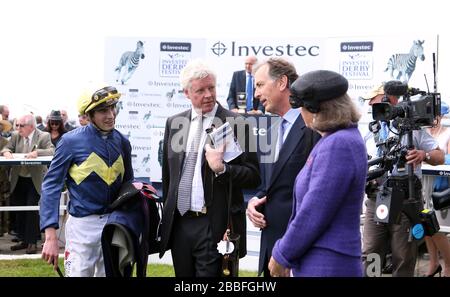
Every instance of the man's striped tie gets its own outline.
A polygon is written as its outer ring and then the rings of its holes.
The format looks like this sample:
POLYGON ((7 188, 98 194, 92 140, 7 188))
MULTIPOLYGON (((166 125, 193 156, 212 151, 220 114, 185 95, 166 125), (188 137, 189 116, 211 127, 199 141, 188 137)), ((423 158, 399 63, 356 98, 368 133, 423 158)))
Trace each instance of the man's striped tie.
POLYGON ((203 117, 201 116, 197 116, 197 129, 192 142, 190 148, 187 153, 184 164, 181 179, 179 184, 177 206, 179 211, 182 216, 190 209, 191 201, 192 183, 198 155, 198 151, 202 132, 203 125, 202 121, 203 117))

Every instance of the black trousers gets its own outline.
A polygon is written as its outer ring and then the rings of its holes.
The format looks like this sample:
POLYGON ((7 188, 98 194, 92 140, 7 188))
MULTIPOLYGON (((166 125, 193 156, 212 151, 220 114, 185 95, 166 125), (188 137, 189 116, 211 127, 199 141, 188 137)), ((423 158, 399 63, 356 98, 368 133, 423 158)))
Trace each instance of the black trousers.
POLYGON ((265 257, 263 271, 262 269, 263 277, 266 278, 272 278, 270 274, 270 271, 268 267, 268 264, 270 260, 267 256, 267 254, 265 257))
MULTIPOLYGON (((37 211, 20 211, 16 213, 15 220, 15 226, 19 235, 19 238, 28 244, 36 244, 38 239, 40 238, 39 217, 39 212, 37 211)), ((35 188, 31 178, 19 177, 11 198, 11 203, 15 206, 37 206, 40 199, 40 196, 35 188)))
POLYGON ((213 239, 209 219, 206 215, 195 217, 181 217, 176 210, 172 234, 172 241, 171 250, 173 263, 176 277, 219 277, 221 274, 222 257, 217 250, 217 244, 213 239))

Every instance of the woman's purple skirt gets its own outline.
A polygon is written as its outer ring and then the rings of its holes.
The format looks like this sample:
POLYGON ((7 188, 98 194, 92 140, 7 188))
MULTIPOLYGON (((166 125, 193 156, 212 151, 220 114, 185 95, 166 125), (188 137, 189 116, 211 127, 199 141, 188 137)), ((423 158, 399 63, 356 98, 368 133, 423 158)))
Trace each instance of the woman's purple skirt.
POLYGON ((327 249, 319 248, 313 248, 306 253, 301 259, 300 264, 297 268, 292 268, 292 273, 294 277, 363 277, 363 268, 362 261, 360 256, 350 256, 327 249))

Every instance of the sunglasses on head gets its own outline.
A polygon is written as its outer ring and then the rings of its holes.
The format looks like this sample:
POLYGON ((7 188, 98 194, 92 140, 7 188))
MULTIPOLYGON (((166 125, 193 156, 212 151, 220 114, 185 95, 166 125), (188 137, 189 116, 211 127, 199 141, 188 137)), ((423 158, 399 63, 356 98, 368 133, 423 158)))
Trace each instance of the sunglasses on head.
POLYGON ((117 94, 118 92, 116 88, 111 86, 107 86, 109 87, 106 87, 96 91, 92 96, 92 101, 96 102, 101 100, 105 98, 111 94, 117 94))

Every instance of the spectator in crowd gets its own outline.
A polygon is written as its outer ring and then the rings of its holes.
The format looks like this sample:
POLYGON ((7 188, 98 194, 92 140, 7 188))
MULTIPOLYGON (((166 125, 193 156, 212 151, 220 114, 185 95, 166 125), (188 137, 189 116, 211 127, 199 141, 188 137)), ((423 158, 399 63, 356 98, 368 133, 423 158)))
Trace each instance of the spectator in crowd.
POLYGON ((313 146, 321 136, 317 133, 306 127, 299 109, 292 108, 289 102, 289 98, 291 94, 289 87, 291 82, 295 81, 298 77, 294 65, 281 58, 272 58, 257 66, 255 70, 255 95, 261 102, 267 111, 280 116, 280 122, 270 139, 275 139, 272 151, 273 159, 261 161, 263 188, 248 202, 247 211, 247 216, 254 226, 262 230, 259 258, 259 275, 263 272, 265 277, 269 277, 268 264, 275 241, 281 238, 286 230, 292 209, 292 195, 295 178, 304 165, 313 146))
MULTIPOLYGON (((16 123, 18 126, 18 132, 13 132, 11 139, 1 152, 6 159, 14 159, 13 153, 21 153, 25 154, 25 158, 35 158, 39 156, 49 156, 54 154, 54 147, 51 142, 49 133, 36 129, 36 124, 35 117, 30 114, 19 117, 16 123)), ((29 166, 24 165, 20 166, 13 166, 11 169, 11 204, 15 206, 37 206, 40 199, 42 181, 47 169, 47 165, 39 165, 29 166)), ((26 249, 26 254, 33 254, 37 252, 37 240, 40 239, 39 224, 39 217, 37 211, 20 211, 15 217, 16 225, 19 238, 23 240, 15 245, 11 246, 11 250, 15 250, 26 249)))
POLYGON ((56 148, 57 144, 66 131, 61 114, 59 110, 52 110, 48 118, 47 125, 45 129, 45 131, 50 133, 52 143, 56 148))
POLYGON ((233 74, 227 99, 228 106, 231 111, 235 112, 239 112, 237 99, 239 93, 245 94, 246 102, 246 107, 245 112, 249 114, 260 114, 264 113, 264 108, 260 101, 254 95, 254 77, 252 73, 253 65, 257 62, 257 58, 254 56, 248 56, 245 60, 245 70, 235 71, 233 74))
MULTIPOLYGON (((1 115, 3 120, 8 121, 9 121, 9 114, 10 114, 8 106, 4 105, 0 105, 0 115, 1 115)), ((11 131, 7 131, 5 130, 2 134, 1 136, 8 138, 11 136, 11 131)))
POLYGON ((259 169, 256 153, 248 150, 250 137, 247 125, 234 124, 238 135, 243 135, 242 139, 238 139, 244 152, 226 164, 223 159, 223 150, 205 145, 207 137, 205 129, 211 127, 214 120, 221 123, 235 119, 237 115, 223 108, 216 100, 216 75, 202 60, 195 60, 188 63, 179 75, 184 94, 191 102, 192 108, 169 118, 166 123, 163 147, 162 178, 164 202, 164 214, 162 224, 161 257, 170 248, 176 276, 187 277, 217 277, 221 275, 222 258, 217 249, 217 243, 224 238, 228 223, 228 199, 231 199, 231 223, 235 233, 240 235, 239 258, 246 255, 246 223, 242 188, 255 188, 260 182, 259 169), (185 135, 187 140, 178 146, 179 135, 185 135), (229 190, 229 182, 233 183, 230 194, 229 190), (180 122, 186 124, 179 127, 180 122))
POLYGON ((269 269, 272 276, 316 276, 320 277, 363 276, 361 262, 360 216, 367 172, 367 155, 365 145, 357 126, 360 116, 357 108, 347 93, 348 87, 348 79, 337 73, 326 70, 317 70, 301 75, 291 86, 293 106, 302 107, 301 112, 306 125, 323 136, 312 150, 305 165, 295 180, 293 211, 286 232, 275 244, 269 264, 269 269))
POLYGON ((4 119, 2 115, 0 115, 0 132, 10 132, 12 129, 12 125, 9 121, 4 119))
POLYGON ((85 126, 89 124, 89 117, 86 115, 80 115, 82 114, 78 115, 78 118, 80 126, 85 126))
POLYGON ((19 130, 19 126, 17 122, 18 120, 18 118, 14 118, 12 121, 13 125, 12 123, 12 131, 10 132, 17 131, 19 130))
MULTIPOLYGON (((0 206, 9 206, 9 197, 10 185, 8 173, 9 171, 6 166, 0 166, 0 206)), ((10 122, 6 120, 3 120, 2 115, 0 115, 0 150, 2 150, 9 141, 4 137, 2 135, 3 132, 8 132, 11 130, 12 126, 10 122)), ((2 211, 0 214, 0 238, 5 233, 10 231, 9 226, 9 219, 8 212, 2 211)))
POLYGON ((59 245, 56 231, 59 227, 59 207, 61 191, 65 183, 70 194, 70 200, 68 206, 69 215, 65 227, 65 237, 66 241, 64 262, 65 276, 80 276, 84 277, 99 276, 105 276, 105 268, 101 240, 102 231, 110 215, 107 211, 110 204, 117 196, 122 185, 133 180, 133 171, 131 163, 131 144, 115 127, 116 111, 115 107, 121 95, 114 86, 94 86, 86 89, 79 98, 78 105, 79 114, 87 114, 90 120, 90 124, 63 135, 59 142, 53 159, 42 186, 42 198, 40 211, 41 223, 41 231, 45 232, 45 240, 42 252, 42 258, 57 269, 58 265, 59 245))
POLYGON ((77 127, 72 126, 69 122, 69 120, 68 115, 66 110, 60 110, 60 112, 64 125, 64 127, 66 131, 70 131, 76 128, 77 127))
POLYGON ((42 131, 46 130, 45 129, 45 125, 43 125, 42 121, 42 117, 38 115, 34 118, 36 118, 37 127, 36 128, 42 131))
MULTIPOLYGON (((417 242, 410 239, 411 222, 403 211, 401 212, 398 222, 391 222, 388 224, 382 224, 374 220, 376 208, 376 200, 379 188, 386 181, 388 176, 384 176, 369 182, 366 191, 367 196, 363 235, 363 246, 364 272, 367 276, 372 275, 376 275, 375 270, 371 270, 372 264, 370 260, 374 261, 378 258, 381 262, 385 258, 387 250, 387 244, 390 244, 392 255, 392 276, 397 277, 413 277, 417 258, 418 250, 417 242)), ((415 183, 415 191, 414 196, 419 199, 417 203, 421 205, 422 193, 422 187, 420 182, 421 176, 421 165, 423 161, 431 165, 438 165, 444 163, 444 153, 439 148, 438 142, 428 133, 423 129, 413 131, 413 149, 408 150, 406 157, 407 164, 412 164, 414 167, 415 183)), ((376 144, 385 140, 390 136, 398 134, 397 129, 381 122, 379 132, 375 133, 370 132, 365 137, 368 154, 370 157, 381 156, 376 144)), ((399 97, 387 94, 385 94, 383 85, 377 86, 362 97, 369 101, 370 106, 377 103, 385 102, 395 106, 398 104, 399 97)), ((401 176, 408 173, 408 166, 405 166, 403 173, 398 171, 395 165, 392 171, 392 176, 401 176)), ((400 140, 403 146, 407 144, 407 135, 403 133, 400 140)))
POLYGON ((0 114, 2 117, 2 119, 8 121, 9 119, 9 112, 10 114, 8 106, 4 105, 0 105, 0 114))
MULTIPOLYGON (((429 263, 427 275, 431 277, 437 274, 441 275, 442 270, 445 277, 450 277, 450 243, 445 233, 439 232, 432 236, 426 236, 425 239, 426 244, 429 255, 429 263), (444 270, 439 262, 439 255, 441 255, 444 261, 444 270)), ((428 129, 429 134, 438 141, 440 148, 445 152, 445 164, 450 165, 450 129, 442 125, 442 118, 449 113, 449 105, 443 101, 441 101, 441 116, 437 117, 437 121, 436 126, 428 129)), ((439 176, 435 177, 427 175, 422 177, 424 197, 426 198, 426 208, 432 208, 432 205, 430 204, 432 191, 442 191, 449 187, 450 184, 447 176, 439 176)), ((437 216, 440 225, 443 226, 443 216, 441 211, 437 211, 440 215, 437 216)))

